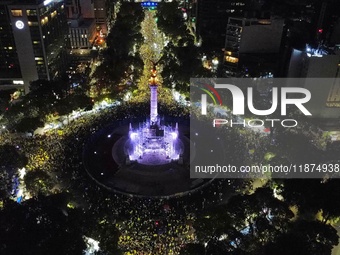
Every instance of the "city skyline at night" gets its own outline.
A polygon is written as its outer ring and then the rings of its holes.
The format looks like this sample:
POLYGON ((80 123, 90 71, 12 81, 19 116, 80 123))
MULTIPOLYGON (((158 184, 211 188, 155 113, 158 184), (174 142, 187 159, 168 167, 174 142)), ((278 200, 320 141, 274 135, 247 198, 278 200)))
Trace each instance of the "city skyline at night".
POLYGON ((127 1, 89 0, 0 0, 0 254, 9 255, 81 255, 311 255, 339 255, 340 217, 340 14, 340 3, 335 0, 184 0, 127 1))

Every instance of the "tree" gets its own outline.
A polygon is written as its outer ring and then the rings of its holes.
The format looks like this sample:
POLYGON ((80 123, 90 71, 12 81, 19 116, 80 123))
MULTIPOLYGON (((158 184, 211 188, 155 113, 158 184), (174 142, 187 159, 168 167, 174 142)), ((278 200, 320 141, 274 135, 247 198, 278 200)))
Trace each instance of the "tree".
POLYGON ((178 43, 180 39, 187 38, 188 35, 187 26, 183 17, 183 14, 177 2, 175 1, 170 3, 160 2, 157 8, 157 24, 160 30, 176 44, 178 43))
POLYGON ((237 254, 240 252, 245 252, 248 254, 259 254, 267 244, 273 242, 283 233, 288 229, 290 220, 294 215, 289 209, 286 203, 274 198, 272 189, 268 187, 263 188, 258 188, 252 195, 237 195, 230 198, 227 205, 222 205, 203 213, 194 226, 200 243, 208 243, 207 250, 207 254, 225 254, 223 253, 237 254))
POLYGON ((189 243, 182 248, 180 252, 180 255, 205 255, 205 247, 201 244, 199 244, 189 243))
POLYGON ((92 99, 86 95, 82 93, 73 93, 68 95, 64 98, 65 99, 60 100, 56 106, 56 110, 58 111, 59 115, 69 115, 72 111, 82 109, 92 109, 94 103, 90 100, 92 99))
POLYGON ((6 169, 11 170, 12 170, 24 167, 27 163, 28 162, 26 157, 19 149, 12 145, 8 144, 3 144, 5 145, 0 145, 0 166, 6 169))
POLYGON ((0 97, 0 114, 3 114, 10 105, 10 101, 12 96, 12 94, 14 94, 16 90, 14 89, 10 89, 12 90, 5 90, 1 92, 0 97))
POLYGON ((322 222, 316 221, 310 221, 300 220, 292 223, 290 227, 288 232, 282 235, 278 238, 276 242, 268 244, 265 248, 265 255, 275 254, 280 255, 295 254, 310 255, 308 254, 323 255, 331 255, 333 247, 338 244, 338 236, 336 230, 332 226, 323 224, 322 222))
POLYGON ((45 172, 39 169, 30 171, 25 175, 24 180, 27 190, 33 195, 43 194, 45 195, 50 194, 51 190, 53 187, 53 183, 49 175, 45 172))
POLYGON ((106 40, 108 46, 104 53, 104 61, 96 69, 92 77, 96 79, 96 86, 99 94, 106 94, 112 91, 119 92, 121 84, 122 85, 133 83, 138 79, 141 74, 141 67, 142 63, 138 54, 139 48, 143 40, 143 38, 140 32, 141 29, 140 24, 144 17, 144 13, 142 8, 139 3, 133 3, 123 2, 119 9, 116 20, 106 40))
POLYGON ((307 250, 305 246, 306 244, 306 240, 299 238, 292 233, 291 232, 289 233, 285 233, 278 237, 278 239, 274 242, 267 244, 264 248, 264 255, 269 255, 273 254, 278 255, 308 255, 310 254, 308 250, 307 250))
POLYGON ((211 73, 206 71, 202 64, 200 57, 200 53, 198 48, 191 43, 188 43, 188 45, 179 47, 171 43, 169 43, 164 49, 164 53, 160 61, 163 66, 163 70, 162 75, 164 78, 163 82, 166 87, 170 88, 174 88, 178 91, 185 94, 189 94, 189 88, 190 78, 195 77, 207 77, 211 76, 211 73))
POLYGON ((325 223, 327 223, 329 219, 330 220, 340 217, 340 185, 339 179, 329 179, 329 180, 324 183, 323 182, 322 188, 319 192, 321 193, 320 206, 322 211, 323 221, 325 223))
POLYGON ((306 214, 314 216, 318 211, 321 207, 324 198, 321 191, 322 189, 322 184, 320 179, 285 179, 283 186, 282 194, 288 204, 298 206, 300 215, 306 215, 306 214))
POLYGON ((39 127, 43 127, 44 123, 41 119, 40 117, 23 117, 25 118, 21 119, 19 123, 14 126, 14 129, 19 132, 25 133, 26 132, 32 132, 32 133, 39 127))
POLYGON ((0 240, 0 254, 6 254, 29 255, 46 254, 57 255, 61 254, 70 255, 81 255, 86 247, 83 238, 83 228, 81 211, 74 209, 66 209, 67 199, 63 194, 46 197, 41 196, 36 199, 31 199, 24 202, 20 205, 16 203, 7 201, 4 209, 0 211, 0 234, 2 238, 0 240))

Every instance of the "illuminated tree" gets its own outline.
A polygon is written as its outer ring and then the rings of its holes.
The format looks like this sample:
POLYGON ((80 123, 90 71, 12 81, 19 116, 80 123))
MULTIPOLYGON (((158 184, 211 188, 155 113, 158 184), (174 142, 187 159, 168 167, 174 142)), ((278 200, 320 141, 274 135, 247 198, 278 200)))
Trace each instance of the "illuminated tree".
MULTIPOLYGON (((145 10, 145 18, 141 25, 141 30, 143 35, 144 41, 143 45, 140 48, 140 54, 144 63, 143 73, 138 84, 138 90, 134 95, 133 100, 138 102, 144 101, 149 98, 149 88, 148 84, 152 68, 156 65, 158 76, 158 86, 161 87, 163 82, 162 76, 162 72, 163 68, 159 63, 163 53, 164 45, 164 38, 162 34, 159 30, 157 26, 156 17, 154 11, 145 10)), ((168 103, 172 102, 172 97, 169 90, 163 89, 159 89, 159 100, 163 101, 164 103, 168 103)))
MULTIPOLYGON (((143 74, 140 80, 139 85, 139 90, 143 91, 144 90, 149 91, 148 85, 148 81, 150 77, 150 73, 153 67, 153 63, 157 63, 161 56, 161 53, 163 49, 163 38, 157 27, 156 21, 155 19, 155 15, 153 11, 145 11, 145 18, 141 25, 144 42, 140 49, 140 54, 144 63, 144 67, 143 74)), ((158 70, 159 86, 161 83, 160 70, 158 70)))

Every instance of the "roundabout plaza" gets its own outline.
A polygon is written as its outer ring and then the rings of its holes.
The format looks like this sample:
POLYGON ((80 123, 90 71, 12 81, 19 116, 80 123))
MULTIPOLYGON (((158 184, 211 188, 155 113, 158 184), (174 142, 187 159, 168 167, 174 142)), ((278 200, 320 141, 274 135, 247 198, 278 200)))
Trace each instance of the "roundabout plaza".
POLYGON ((89 175, 93 179, 100 185, 111 191, 133 196, 150 197, 162 197, 181 196, 199 189, 209 183, 213 179, 190 178, 190 163, 193 159, 196 149, 196 144, 190 138, 191 131, 188 118, 165 116, 160 117, 158 113, 157 82, 157 72, 154 66, 149 80, 150 96, 150 114, 148 118, 137 118, 114 121, 111 124, 92 135, 86 144, 83 153, 83 160, 85 168, 89 175))

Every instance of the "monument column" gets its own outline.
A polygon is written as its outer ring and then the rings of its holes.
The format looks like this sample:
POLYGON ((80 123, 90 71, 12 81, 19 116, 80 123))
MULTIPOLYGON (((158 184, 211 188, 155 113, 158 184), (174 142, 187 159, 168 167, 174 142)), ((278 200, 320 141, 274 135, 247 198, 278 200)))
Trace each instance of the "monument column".
POLYGON ((149 81, 150 93, 150 124, 156 124, 158 119, 158 114, 157 107, 158 109, 157 94, 157 86, 158 88, 157 79, 157 71, 155 65, 154 66, 152 70, 151 77, 149 81))

